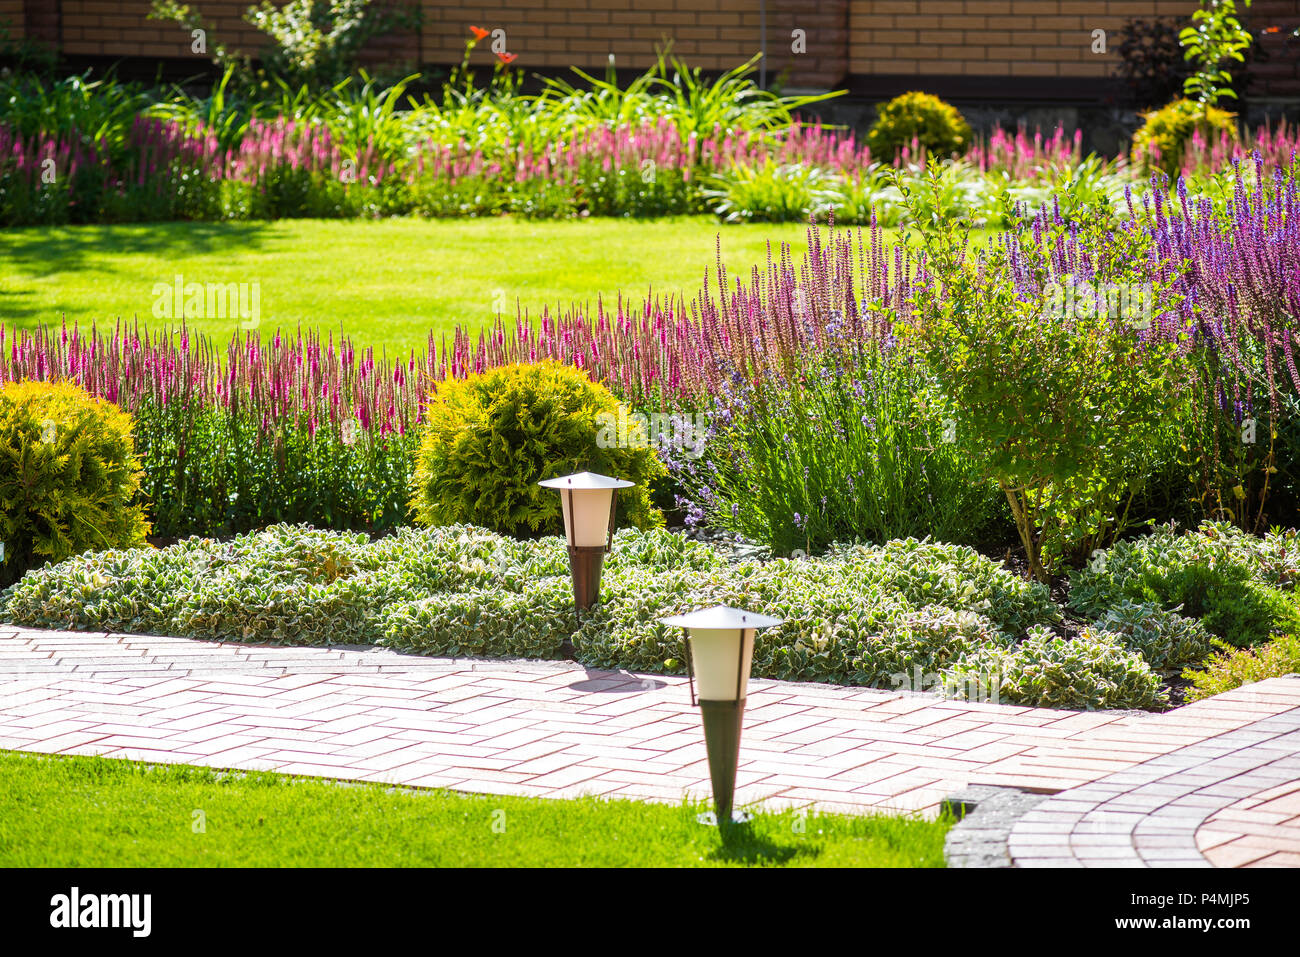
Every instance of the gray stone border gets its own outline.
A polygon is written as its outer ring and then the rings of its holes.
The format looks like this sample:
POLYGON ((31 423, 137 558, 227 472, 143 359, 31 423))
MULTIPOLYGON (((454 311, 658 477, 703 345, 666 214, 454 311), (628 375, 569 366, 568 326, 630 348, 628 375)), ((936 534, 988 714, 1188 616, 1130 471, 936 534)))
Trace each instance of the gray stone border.
POLYGON ((943 809, 959 817, 959 821, 948 833, 945 840, 944 854, 949 867, 1008 868, 1014 866, 1008 847, 1009 838, 1017 821, 1048 798, 1048 794, 1028 792, 1014 787, 983 785, 972 785, 945 799, 942 804, 943 809))

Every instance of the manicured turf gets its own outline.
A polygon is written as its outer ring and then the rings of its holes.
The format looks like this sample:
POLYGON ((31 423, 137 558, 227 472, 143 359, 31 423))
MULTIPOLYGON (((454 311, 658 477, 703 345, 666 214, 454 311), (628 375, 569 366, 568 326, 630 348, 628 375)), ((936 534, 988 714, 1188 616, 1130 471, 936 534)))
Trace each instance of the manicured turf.
MULTIPOLYGON (((751 266, 766 259, 766 241, 793 243, 796 261, 806 245, 801 225, 722 225, 709 216, 647 221, 603 219, 569 221, 471 220, 284 220, 266 223, 189 223, 13 229, 0 231, 0 322, 32 329, 41 323, 113 324, 119 317, 157 324, 153 316, 155 283, 172 284, 179 273, 186 283, 260 283, 261 331, 305 325, 338 331, 340 325, 358 344, 404 350, 423 343, 428 333, 450 333, 457 323, 477 330, 501 311, 513 320, 516 297, 534 317, 545 304, 614 300, 620 290, 640 301, 651 287, 657 293, 695 295, 715 257, 715 237, 721 234, 724 260, 732 274, 747 277, 751 266)), ((227 319, 200 319, 190 325, 225 344, 238 325, 227 319)))
POLYGON ((93 757, 50 757, 0 751, 0 867, 340 866, 661 867, 730 866, 943 867, 942 844, 949 822, 900 817, 801 816, 794 812, 759 816, 735 829, 724 845, 717 830, 695 820, 703 806, 674 806, 628 801, 530 799, 354 785, 265 774, 232 774, 185 766, 157 766, 93 757))

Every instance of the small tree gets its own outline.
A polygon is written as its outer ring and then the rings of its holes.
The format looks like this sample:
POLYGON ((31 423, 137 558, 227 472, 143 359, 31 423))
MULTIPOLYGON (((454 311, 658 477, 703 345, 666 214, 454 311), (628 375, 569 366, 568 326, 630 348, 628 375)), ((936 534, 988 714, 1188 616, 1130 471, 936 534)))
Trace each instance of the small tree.
MULTIPOLYGON (((928 277, 911 297, 911 315, 901 319, 908 338, 918 346, 949 404, 949 439, 1004 490, 1034 577, 1046 582, 1059 559, 1079 557, 1106 543, 1128 525, 1128 504, 1145 483, 1151 451, 1171 424, 1167 411, 1178 390, 1177 342, 1137 335, 1138 317, 1116 313, 1110 297, 1080 293, 1067 311, 1059 308, 1052 292, 1075 278, 1054 273, 1049 253, 1065 226, 1008 233, 975 256, 969 248, 968 233, 947 217, 928 220, 919 214, 928 277)), ((1169 282, 1150 284, 1146 240, 1138 231, 1113 230, 1099 209, 1081 227, 1080 244, 1092 253, 1093 272, 1077 289, 1143 288, 1152 302, 1170 307, 1169 282)))
MULTIPOLYGON (((1231 86, 1233 78, 1227 67, 1233 61, 1244 63, 1246 53, 1255 37, 1237 18, 1236 0, 1201 0, 1201 7, 1192 14, 1193 25, 1180 31, 1179 40, 1186 60, 1195 61, 1195 71, 1184 80, 1184 94, 1207 107, 1215 106, 1222 97, 1238 98, 1231 86)), ((1244 7, 1248 8, 1252 0, 1242 0, 1244 7)))

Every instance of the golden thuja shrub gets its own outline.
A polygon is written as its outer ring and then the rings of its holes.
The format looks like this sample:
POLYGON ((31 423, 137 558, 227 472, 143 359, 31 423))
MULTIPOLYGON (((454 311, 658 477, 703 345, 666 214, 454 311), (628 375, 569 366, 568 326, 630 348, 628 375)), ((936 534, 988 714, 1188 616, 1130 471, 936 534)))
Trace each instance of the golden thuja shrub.
POLYGON ((134 451, 133 417, 110 402, 94 397, 71 382, 19 381, 0 388, 0 538, 5 552, 0 568, 0 585, 11 584, 32 568, 91 550, 142 544, 150 528, 141 505, 135 503, 142 473, 134 451))

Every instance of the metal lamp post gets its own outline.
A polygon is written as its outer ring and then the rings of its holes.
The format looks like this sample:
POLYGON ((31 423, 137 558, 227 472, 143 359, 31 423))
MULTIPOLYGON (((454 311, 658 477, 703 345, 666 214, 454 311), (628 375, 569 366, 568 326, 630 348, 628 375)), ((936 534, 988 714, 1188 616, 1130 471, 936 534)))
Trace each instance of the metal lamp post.
POLYGON ((756 630, 781 624, 782 620, 724 606, 717 606, 687 614, 661 619, 662 624, 684 628, 688 647, 688 672, 691 684, 692 704, 700 706, 712 784, 717 822, 744 821, 745 816, 733 818, 733 801, 748 680, 751 668, 756 630))
POLYGON ((589 472, 582 472, 538 482, 540 486, 560 490, 565 530, 571 565, 575 604, 580 611, 588 609, 597 600, 604 555, 609 551, 614 527, 617 489, 632 487, 635 483, 589 472))

